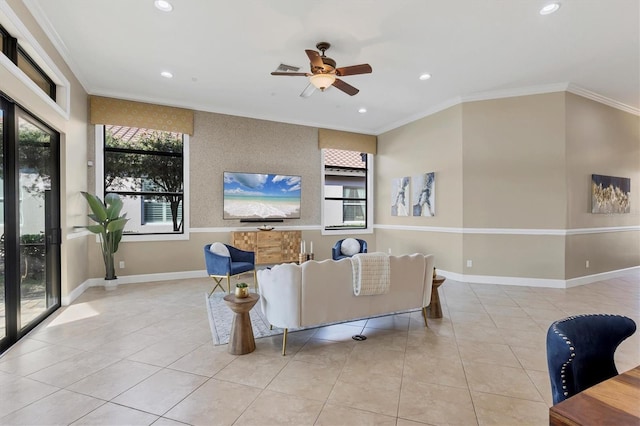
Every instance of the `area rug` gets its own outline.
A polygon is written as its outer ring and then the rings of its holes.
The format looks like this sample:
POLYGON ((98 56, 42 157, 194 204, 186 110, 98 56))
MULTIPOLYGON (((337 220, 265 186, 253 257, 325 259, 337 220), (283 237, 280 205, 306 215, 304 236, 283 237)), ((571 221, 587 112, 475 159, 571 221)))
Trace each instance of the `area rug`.
MULTIPOLYGON (((227 344, 229 341, 232 322, 234 314, 224 301, 223 298, 227 293, 221 292, 215 292, 209 297, 205 292, 205 303, 207 307, 208 317, 213 341, 215 345, 227 344)), ((259 301, 249 313, 251 320, 254 336, 254 338, 258 338, 276 335, 283 333, 283 329, 274 327, 271 331, 268 321, 264 316, 259 301)))
MULTIPOLYGON (((205 292, 205 304, 207 308, 209 322, 214 345, 219 345, 228 344, 230 337, 231 326, 234 314, 224 301, 223 298, 227 293, 223 292, 216 292, 209 297, 205 292)), ((268 321, 264 315, 260 306, 260 301, 249 312, 255 339, 282 334, 284 329, 275 327, 272 330, 268 321)), ((289 329, 289 332, 298 331, 354 321, 358 319, 334 322, 315 326, 289 329)), ((374 315, 363 319, 369 319, 402 313, 406 313, 421 310, 419 309, 414 309, 407 311, 401 311, 379 315, 374 315)))

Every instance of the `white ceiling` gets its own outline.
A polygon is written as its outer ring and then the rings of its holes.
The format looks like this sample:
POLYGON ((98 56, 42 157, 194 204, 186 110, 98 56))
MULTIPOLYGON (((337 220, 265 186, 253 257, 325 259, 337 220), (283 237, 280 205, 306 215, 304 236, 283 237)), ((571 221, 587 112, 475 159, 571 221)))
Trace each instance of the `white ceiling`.
POLYGON ((170 0, 175 8, 170 14, 156 10, 152 0, 24 0, 61 52, 88 93, 185 107, 206 111, 372 134, 379 134, 463 100, 479 99, 516 94, 540 93, 566 89, 598 98, 622 109, 636 113, 640 108, 640 0, 563 0, 557 13, 543 17, 537 12, 548 0, 317 0, 313 1, 293 0, 170 0), (336 60, 338 67, 369 63, 374 73, 343 77, 344 81, 360 89, 360 93, 352 97, 334 88, 302 99, 299 95, 307 85, 307 77, 270 76, 280 63, 301 67, 303 73, 310 69, 304 49, 313 49, 320 40, 333 44, 326 54, 336 60), (418 76, 426 71, 434 76, 428 81, 419 81, 418 76), (162 70, 172 71, 174 78, 169 80, 159 76, 162 70), (360 107, 368 109, 366 114, 357 113, 360 107))

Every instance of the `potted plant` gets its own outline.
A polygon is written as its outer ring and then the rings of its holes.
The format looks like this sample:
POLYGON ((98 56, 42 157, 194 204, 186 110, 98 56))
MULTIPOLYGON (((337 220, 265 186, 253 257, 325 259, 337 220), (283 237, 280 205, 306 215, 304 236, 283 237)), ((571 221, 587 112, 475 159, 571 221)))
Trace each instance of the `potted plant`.
POLYGON ((109 289, 117 287, 117 278, 115 274, 114 254, 117 252, 122 236, 124 227, 129 219, 121 213, 123 202, 117 194, 107 194, 104 199, 104 203, 96 196, 83 191, 82 194, 87 201, 92 213, 87 216, 97 224, 85 226, 89 231, 99 235, 104 264, 105 264, 105 288, 109 289))
POLYGON ((237 283, 236 286, 235 292, 235 296, 239 298, 244 298, 248 297, 249 293, 249 289, 248 284, 244 283, 237 283))

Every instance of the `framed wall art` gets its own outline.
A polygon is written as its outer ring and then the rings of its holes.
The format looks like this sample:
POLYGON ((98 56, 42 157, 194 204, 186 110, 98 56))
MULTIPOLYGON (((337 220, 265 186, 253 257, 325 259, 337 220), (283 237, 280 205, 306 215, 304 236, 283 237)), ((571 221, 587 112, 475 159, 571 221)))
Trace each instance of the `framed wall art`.
POLYGON ((630 178, 616 177, 592 174, 591 179, 591 212, 595 214, 615 214, 630 213, 630 178))
POLYGON ((412 194, 411 200, 412 208, 412 216, 435 216, 435 173, 433 172, 417 175, 412 177, 412 184, 411 182, 412 194))
POLYGON ((392 179, 391 188, 391 216, 410 216, 410 199, 409 201, 410 193, 410 177, 403 177, 401 178, 396 178, 392 179))

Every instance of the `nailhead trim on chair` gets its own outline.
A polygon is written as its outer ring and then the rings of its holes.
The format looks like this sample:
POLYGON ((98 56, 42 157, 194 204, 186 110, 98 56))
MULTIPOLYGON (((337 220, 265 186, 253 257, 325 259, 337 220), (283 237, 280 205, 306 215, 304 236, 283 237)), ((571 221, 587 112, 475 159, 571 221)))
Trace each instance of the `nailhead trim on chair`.
POLYGON ((562 365, 561 372, 562 383, 563 383, 564 396, 568 396, 565 378, 565 374, 567 366, 572 362, 576 355, 574 346, 572 342, 565 336, 557 330, 557 325, 564 322, 578 318, 585 317, 599 316, 618 317, 625 317, 621 315, 609 314, 582 314, 580 315, 571 316, 555 322, 553 325, 553 332, 563 339, 569 347, 570 353, 570 358, 562 365))

